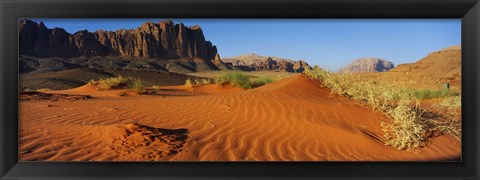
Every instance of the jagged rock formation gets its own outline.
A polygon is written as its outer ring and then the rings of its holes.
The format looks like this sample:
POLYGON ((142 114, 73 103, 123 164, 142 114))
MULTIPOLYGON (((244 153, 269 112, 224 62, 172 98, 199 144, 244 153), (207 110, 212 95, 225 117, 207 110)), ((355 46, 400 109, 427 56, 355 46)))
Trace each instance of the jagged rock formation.
POLYGON ((217 53, 216 47, 210 42, 205 40, 202 29, 198 26, 187 27, 182 24, 175 24, 169 20, 157 23, 148 22, 135 29, 111 31, 105 31, 101 30, 94 32, 89 32, 85 30, 71 34, 60 28, 47 29, 43 22, 38 23, 25 19, 19 22, 20 54, 38 57, 62 57, 66 58, 82 56, 123 56, 168 59, 175 59, 214 60, 217 53))
POLYGON ((387 71, 393 68, 394 68, 394 64, 391 62, 384 59, 378 58, 373 58, 369 57, 371 58, 361 58, 356 60, 344 67, 340 69, 340 72, 347 73, 353 73, 372 72, 382 72, 387 71))
POLYGON ((306 62, 301 60, 299 61, 271 56, 262 56, 255 54, 246 54, 248 55, 243 55, 227 58, 223 58, 222 61, 228 65, 232 66, 238 69, 250 71, 277 71, 298 72, 303 72, 307 68, 312 68, 306 62))

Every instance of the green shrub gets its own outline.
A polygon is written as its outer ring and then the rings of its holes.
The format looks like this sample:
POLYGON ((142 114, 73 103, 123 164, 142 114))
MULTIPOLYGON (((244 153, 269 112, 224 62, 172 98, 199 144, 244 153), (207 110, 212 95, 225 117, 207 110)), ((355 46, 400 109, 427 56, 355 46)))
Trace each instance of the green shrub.
POLYGON ((215 83, 219 85, 227 84, 231 84, 233 86, 239 87, 244 89, 248 89, 252 88, 251 84, 250 83, 250 78, 246 75, 239 72, 230 71, 226 72, 216 78, 215 79, 215 83))
POLYGON ((440 89, 433 90, 427 89, 422 89, 418 90, 415 92, 415 96, 420 99, 427 99, 444 97, 455 96, 459 94, 447 88, 442 88, 440 89))
POLYGON ((135 93, 140 94, 144 92, 144 86, 143 82, 139 79, 135 79, 128 77, 124 77, 120 75, 119 75, 115 77, 105 78, 100 78, 98 81, 92 80, 89 81, 89 84, 94 86, 96 90, 100 90, 101 91, 105 90, 109 90, 117 88, 127 88, 132 89, 135 93))
POLYGON ((139 79, 135 79, 135 81, 134 79, 131 85, 130 88, 131 89, 137 94, 140 94, 144 92, 144 86, 143 82, 139 79))
POLYGON ((119 76, 108 78, 101 78, 97 81, 92 80, 88 83, 94 85, 95 85, 95 89, 98 90, 108 90, 116 88, 127 87, 129 87, 133 81, 133 79, 128 77, 124 77, 120 75, 117 75, 119 76))
POLYGON ((251 82, 252 87, 259 87, 264 85, 267 84, 274 82, 275 82, 275 79, 271 78, 273 77, 267 76, 262 76, 264 77, 260 77, 260 78, 255 80, 251 82))

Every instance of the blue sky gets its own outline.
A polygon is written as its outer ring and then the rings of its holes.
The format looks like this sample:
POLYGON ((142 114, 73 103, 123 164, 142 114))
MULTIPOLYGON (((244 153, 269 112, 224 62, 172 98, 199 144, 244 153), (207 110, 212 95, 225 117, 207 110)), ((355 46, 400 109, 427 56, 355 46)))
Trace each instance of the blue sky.
MULTIPOLYGON (((305 60, 312 65, 318 65, 336 70, 356 59, 363 57, 377 57, 389 60, 396 64, 415 62, 433 51, 461 43, 461 19, 456 19, 171 19, 176 23, 183 22, 186 26, 200 25, 204 32, 205 38, 217 46, 221 57, 228 57, 245 54, 254 53, 267 56, 275 56, 299 60, 305 60)), ((100 29, 113 31, 119 29, 133 29, 148 21, 159 22, 167 19, 31 19, 37 22, 43 21, 48 28, 60 27, 71 33, 81 30, 95 31, 100 29)))

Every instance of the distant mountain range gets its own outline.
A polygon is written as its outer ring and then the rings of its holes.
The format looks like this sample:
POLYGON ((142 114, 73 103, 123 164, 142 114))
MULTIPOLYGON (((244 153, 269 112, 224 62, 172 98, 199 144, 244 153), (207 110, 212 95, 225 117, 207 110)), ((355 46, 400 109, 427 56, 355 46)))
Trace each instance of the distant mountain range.
POLYGON ((196 25, 187 28, 183 23, 175 24, 170 20, 156 23, 147 22, 134 29, 111 31, 100 30, 93 32, 84 30, 71 34, 60 28, 48 29, 42 21, 38 23, 27 19, 19 21, 20 56, 21 73, 26 73, 34 71, 40 67, 50 69, 49 65, 55 64, 55 68, 80 66, 98 69, 107 68, 145 69, 184 73, 200 71, 235 69, 249 71, 272 71, 303 72, 304 68, 311 68, 305 61, 297 61, 276 57, 261 56, 253 54, 237 56, 221 60, 216 47, 210 41, 206 41, 201 27, 196 25), (52 61, 46 61, 45 58, 56 59, 52 61))
POLYGON ((387 71, 393 68, 394 68, 394 64, 391 62, 387 60, 380 58, 369 57, 365 57, 353 61, 353 62, 340 69, 339 72, 348 73, 353 73, 374 72, 382 72, 387 71))
MULTIPOLYGON (((67 87, 78 86, 93 78, 122 74, 141 77, 148 73, 152 84, 158 84, 175 85, 191 77, 184 74, 193 72, 219 70, 268 71, 302 72, 311 66, 303 60, 295 60, 272 56, 264 56, 256 54, 249 54, 225 58, 221 58, 216 47, 211 42, 206 41, 201 27, 197 26, 187 27, 181 23, 176 24, 169 20, 157 23, 149 22, 144 23, 135 29, 111 31, 98 30, 92 33, 84 30, 71 34, 60 28, 49 29, 42 22, 38 23, 27 19, 19 20, 19 38, 20 44, 19 69, 23 79, 29 79, 30 84, 26 83, 24 87, 40 88, 47 87, 47 83, 58 84, 71 84, 67 87), (175 78, 181 81, 176 82, 163 81, 161 77, 175 78)), ((361 58, 342 68, 340 72, 351 73, 374 72, 394 72, 396 78, 410 77, 419 81, 434 84, 451 81, 452 85, 461 84, 461 53, 460 46, 454 46, 431 53, 426 57, 416 63, 402 64, 395 67, 393 63, 387 60, 379 58, 361 58)))
POLYGON ((302 60, 296 61, 289 59, 272 56, 263 56, 252 53, 253 54, 249 54, 226 58, 222 58, 222 61, 229 66, 232 66, 233 68, 250 71, 276 71, 297 72, 303 72, 307 68, 312 68, 306 62, 302 60))

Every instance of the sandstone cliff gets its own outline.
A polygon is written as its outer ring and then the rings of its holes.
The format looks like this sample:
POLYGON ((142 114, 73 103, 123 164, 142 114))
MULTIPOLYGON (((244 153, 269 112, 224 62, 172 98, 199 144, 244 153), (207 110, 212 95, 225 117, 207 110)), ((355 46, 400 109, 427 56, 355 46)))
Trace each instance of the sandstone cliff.
POLYGON ((205 40, 202 29, 198 26, 187 27, 181 23, 175 24, 169 20, 157 23, 148 22, 135 29, 111 31, 105 31, 101 30, 94 32, 89 32, 85 30, 71 34, 60 28, 48 29, 42 22, 38 23, 25 19, 19 22, 20 54, 38 57, 62 57, 66 58, 82 56, 115 56, 138 57, 166 59, 214 60, 217 55, 217 48, 210 42, 205 40))
POLYGON ((394 68, 389 71, 396 73, 401 73, 404 77, 409 77, 425 84, 434 84, 438 86, 442 85, 444 83, 449 83, 453 86, 460 86, 461 82, 461 48, 458 44, 458 46, 453 46, 446 48, 430 53, 425 57, 418 61, 414 63, 405 64, 401 64, 394 68))

